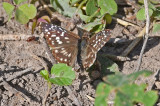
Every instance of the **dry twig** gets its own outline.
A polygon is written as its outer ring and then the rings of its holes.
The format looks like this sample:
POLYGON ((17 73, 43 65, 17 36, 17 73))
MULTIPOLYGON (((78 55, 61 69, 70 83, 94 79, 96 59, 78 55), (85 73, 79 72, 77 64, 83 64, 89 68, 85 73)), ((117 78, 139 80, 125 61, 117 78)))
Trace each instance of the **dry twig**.
POLYGON ((0 41, 6 41, 4 40, 11 41, 15 41, 22 40, 26 40, 30 37, 36 36, 34 37, 39 37, 39 35, 33 35, 19 34, 13 34, 15 35, 11 34, 0 34, 0 41))
POLYGON ((138 61, 138 65, 136 70, 137 72, 140 68, 141 63, 142 61, 142 57, 147 43, 149 35, 149 29, 150 21, 148 9, 148 4, 147 0, 144 0, 145 11, 146 19, 146 33, 145 38, 141 51, 140 56, 138 61))

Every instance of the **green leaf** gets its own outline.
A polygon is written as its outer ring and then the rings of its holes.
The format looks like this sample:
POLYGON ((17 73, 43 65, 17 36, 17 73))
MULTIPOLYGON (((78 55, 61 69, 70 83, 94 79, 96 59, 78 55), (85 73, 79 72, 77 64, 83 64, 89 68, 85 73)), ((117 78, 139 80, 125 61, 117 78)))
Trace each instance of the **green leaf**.
POLYGON ((12 5, 6 2, 3 2, 3 7, 8 15, 10 20, 11 16, 12 18, 12 14, 15 7, 12 5))
POLYGON ((154 33, 160 31, 160 24, 153 24, 153 31, 154 33))
POLYGON ((89 0, 86 5, 86 14, 90 16, 91 15, 95 13, 98 9, 96 6, 96 1, 94 0, 89 0))
MULTIPOLYGON (((141 8, 137 13, 136 17, 137 17, 138 20, 145 20, 145 8, 141 8)), ((149 12, 149 16, 152 16, 153 12, 153 10, 149 8, 148 10, 149 12)))
POLYGON ((99 83, 101 84, 98 84, 96 91, 96 95, 95 104, 93 105, 98 106, 107 106, 107 105, 106 101, 109 94, 113 88, 111 86, 104 83, 99 83))
POLYGON ((29 19, 33 19, 36 15, 37 11, 35 6, 32 4, 24 4, 20 6, 19 7, 18 9, 23 12, 24 15, 25 13, 25 17, 26 15, 29 19))
POLYGON ((146 87, 146 84, 137 85, 135 84, 127 84, 119 88, 119 92, 118 90, 115 101, 116 105, 117 106, 122 106, 123 103, 123 106, 130 106, 128 105, 132 106, 135 103, 142 103, 146 106, 153 106, 156 102, 158 98, 157 93, 154 91, 145 91, 146 87), (117 105, 120 104, 122 105, 117 105))
POLYGON ((14 0, 14 3, 17 5, 25 1, 28 1, 26 0, 14 0))
POLYGON ((75 71, 72 70, 72 67, 65 65, 67 64, 60 63, 58 64, 56 64, 52 67, 51 72, 52 76, 54 76, 54 77, 49 79, 52 83, 60 85, 68 85, 72 84, 72 82, 75 78, 75 71))
POLYGON ((29 18, 23 13, 25 12, 20 11, 22 10, 16 9, 15 17, 18 22, 22 24, 26 24, 29 20, 29 18))
POLYGON ((60 13, 66 16, 72 17, 75 13, 77 9, 75 8, 77 7, 71 7, 69 4, 68 0, 51 0, 51 4, 52 4, 54 9, 58 11, 60 13))
POLYGON ((82 0, 70 0, 72 5, 73 5, 79 2, 80 1, 82 0))
POLYGON ((120 92, 117 92, 116 95, 114 102, 115 102, 115 106, 133 106, 131 100, 124 94, 120 92))
POLYGON ((50 79, 49 78, 49 74, 47 70, 41 70, 40 73, 41 76, 42 74, 42 77, 46 80, 50 79))
POLYGON ((107 13, 109 13, 111 15, 115 14, 117 11, 117 5, 115 1, 113 0, 98 0, 98 5, 99 5, 101 9, 100 13, 102 14, 100 15, 103 15, 107 13))
POLYGON ((49 78, 49 80, 51 83, 63 86, 67 85, 71 85, 73 81, 72 79, 60 77, 55 77, 57 78, 49 78))
POLYGON ((71 7, 73 6, 69 5, 69 0, 50 0, 51 3, 54 9, 59 12, 59 13, 69 17, 73 17, 73 14, 74 16, 76 12, 78 13, 83 21, 86 21, 84 20, 88 17, 84 15, 83 16, 82 10, 78 10, 78 12, 77 12, 77 8, 75 7, 71 7))
POLYGON ((144 105, 147 106, 154 106, 158 99, 158 95, 156 91, 149 91, 145 93, 143 100, 144 105))
POLYGON ((153 72, 146 70, 143 70, 136 72, 129 75, 128 76, 128 77, 131 82, 136 80, 140 75, 142 75, 146 77, 152 74, 153 74, 153 72))
POLYGON ((115 75, 111 75, 107 76, 107 80, 104 81, 107 82, 107 83, 112 85, 114 87, 120 87, 121 86, 129 83, 129 77, 128 79, 127 75, 125 75, 119 72, 118 71, 115 75), (114 80, 113 81, 113 79, 114 79, 114 80))
POLYGON ((151 3, 149 3, 148 8, 149 8, 155 11, 156 9, 155 5, 154 5, 151 3))
POLYGON ((123 85, 131 83, 137 79, 135 78, 137 78, 141 75, 148 76, 152 74, 152 72, 150 71, 142 70, 144 71, 139 71, 131 74, 129 75, 125 75, 121 73, 118 73, 118 72, 114 75, 107 76, 107 81, 106 82, 110 84, 112 84, 112 86, 118 87, 123 85))

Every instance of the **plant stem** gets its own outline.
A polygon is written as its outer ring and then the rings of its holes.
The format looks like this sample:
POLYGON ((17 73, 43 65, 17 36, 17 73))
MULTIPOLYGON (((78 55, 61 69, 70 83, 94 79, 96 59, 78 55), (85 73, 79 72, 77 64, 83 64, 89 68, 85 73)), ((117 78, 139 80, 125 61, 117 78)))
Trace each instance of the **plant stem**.
POLYGON ((42 103, 43 106, 45 106, 47 98, 50 93, 51 87, 51 82, 48 81, 47 83, 48 85, 48 89, 42 103))

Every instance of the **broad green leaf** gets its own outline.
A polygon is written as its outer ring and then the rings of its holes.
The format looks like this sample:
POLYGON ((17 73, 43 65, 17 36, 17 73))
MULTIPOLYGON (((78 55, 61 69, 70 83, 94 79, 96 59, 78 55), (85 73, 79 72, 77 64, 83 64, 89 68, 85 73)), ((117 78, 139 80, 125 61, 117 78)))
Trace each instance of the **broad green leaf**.
POLYGON ((112 84, 112 86, 118 87, 123 85, 131 83, 136 80, 137 77, 141 75, 148 76, 152 74, 152 72, 144 70, 145 71, 140 71, 133 73, 129 75, 125 75, 121 73, 116 73, 115 75, 111 75, 107 76, 107 81, 106 82, 110 84, 112 84))
POLYGON ((115 106, 133 106, 131 101, 129 97, 128 97, 124 94, 120 92, 117 92, 116 94, 115 101, 114 99, 115 106))
POLYGON ((128 84, 124 85, 118 89, 120 89, 120 93, 121 92, 127 97, 129 97, 127 98, 131 100, 129 101, 133 101, 130 103, 137 102, 142 102, 144 97, 144 95, 145 91, 144 93, 146 86, 146 84, 137 85, 135 84, 128 84))
POLYGON ((30 20, 29 19, 24 13, 25 12, 20 11, 22 10, 16 9, 15 16, 16 20, 20 23, 23 24, 28 24, 26 23, 30 20))
POLYGON ((54 76, 54 77, 49 79, 52 83, 60 85, 70 85, 75 78, 75 71, 72 70, 72 67, 65 65, 67 64, 60 63, 58 64, 56 64, 52 67, 51 72, 52 76, 54 76))
POLYGON ((86 14, 90 16, 91 15, 95 13, 98 9, 98 7, 96 7, 96 1, 94 0, 89 0, 86 5, 86 14))
POLYGON ((80 1, 82 0, 70 0, 72 5, 74 5, 74 4, 79 2, 80 1))
POLYGON ((145 76, 146 77, 152 74, 153 74, 153 72, 146 70, 142 70, 137 72, 136 72, 129 75, 128 76, 130 82, 134 81, 141 75, 145 76))
MULTIPOLYGON (((137 17, 138 20, 145 20, 145 8, 141 8, 137 13, 136 17, 137 17)), ((152 16, 153 12, 153 10, 149 8, 148 10, 149 12, 149 16, 152 16)))
POLYGON ((79 14, 82 20, 87 23, 87 20, 89 16, 81 14, 79 14))
POLYGON ((102 14, 100 15, 103 15, 107 13, 109 13, 111 15, 115 14, 117 11, 117 5, 115 1, 113 0, 98 0, 98 5, 99 5, 101 9, 100 13, 102 14))
MULTIPOLYGON (((121 102, 117 104, 121 104, 126 102, 124 101, 130 101, 130 103, 125 103, 127 104, 126 106, 129 104, 140 103, 144 104, 146 106, 153 106, 157 100, 158 97, 156 92, 154 91, 145 91, 146 87, 146 84, 137 85, 135 84, 127 84, 119 88, 119 92, 118 90, 117 95, 118 93, 121 94, 116 96, 120 96, 118 98, 122 101, 118 101, 121 102)), ((116 100, 115 103, 117 103, 116 100)), ((124 103, 123 106, 125 106, 124 103)))
POLYGON ((118 74, 118 71, 115 75, 111 75, 107 76, 107 80, 104 81, 106 82, 112 86, 115 87, 120 87, 121 86, 129 83, 129 77, 128 79, 127 75, 125 75, 119 72, 118 74), (113 81, 113 79, 114 79, 114 80, 113 81))
POLYGON ((155 5, 154 5, 151 3, 149 3, 148 8, 149 8, 155 11, 156 9, 155 5))
POLYGON ((51 69, 51 74, 54 74, 55 77, 62 77, 66 78, 75 79, 75 71, 72 70, 72 67, 65 65, 67 64, 60 63, 59 64, 55 64, 51 69))
POLYGON ((75 8, 77 7, 72 7, 69 5, 69 1, 67 0, 51 0, 51 4, 52 4, 54 9, 58 11, 60 13, 66 16, 72 17, 75 13, 77 9, 75 8))
POLYGON ((49 80, 51 83, 63 86, 67 85, 71 85, 73 81, 72 79, 60 77, 55 77, 57 78, 49 78, 49 80))
POLYGON ((49 78, 49 74, 47 70, 41 70, 40 73, 41 76, 42 74, 42 77, 46 80, 50 79, 49 78))
POLYGON ((157 101, 158 97, 158 93, 155 91, 149 91, 145 93, 143 100, 143 104, 146 106, 154 106, 157 101))
POLYGON ((3 2, 3 7, 8 15, 10 20, 11 16, 12 18, 12 13, 15 7, 12 5, 6 2, 3 2))
POLYGON ((78 13, 83 21, 85 21, 87 17, 88 16, 83 15, 82 10, 76 10, 78 9, 75 7, 71 7, 73 6, 69 5, 69 0, 50 0, 51 3, 54 9, 59 12, 59 13, 69 17, 73 17, 73 14, 74 16, 77 11, 78 11, 78 13))
POLYGON ((17 5, 25 1, 28 1, 26 0, 14 0, 14 3, 17 5))
POLYGON ((26 14, 24 15, 28 17, 28 19, 33 19, 36 15, 37 11, 35 6, 32 4, 24 4, 20 6, 19 7, 18 9, 22 12, 24 13, 22 14, 26 14))
POLYGON ((98 106, 107 106, 107 101, 106 101, 108 96, 113 88, 111 86, 101 82, 102 83, 98 84, 96 91, 96 95, 95 104, 93 105, 98 106))
POLYGON ((153 31, 154 33, 160 31, 160 24, 154 24, 153 27, 153 31))

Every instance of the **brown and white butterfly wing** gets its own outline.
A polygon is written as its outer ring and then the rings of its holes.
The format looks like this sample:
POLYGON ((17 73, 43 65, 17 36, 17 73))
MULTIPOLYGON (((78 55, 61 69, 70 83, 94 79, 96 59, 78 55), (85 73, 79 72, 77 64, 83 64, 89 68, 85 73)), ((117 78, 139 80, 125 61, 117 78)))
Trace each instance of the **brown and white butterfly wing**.
POLYGON ((77 35, 60 27, 56 25, 45 23, 41 23, 40 26, 41 26, 41 30, 44 34, 44 36, 49 46, 52 51, 54 57, 57 61, 61 63, 65 63, 71 66, 73 66, 76 60, 78 51, 77 45, 78 47, 78 39, 79 39, 81 38, 77 35))
POLYGON ((92 36, 89 40, 87 46, 85 50, 85 55, 86 55, 84 59, 82 60, 83 66, 84 68, 88 68, 95 62, 97 53, 107 42, 110 38, 111 37, 111 33, 110 30, 106 29, 106 30, 101 31, 92 36))

